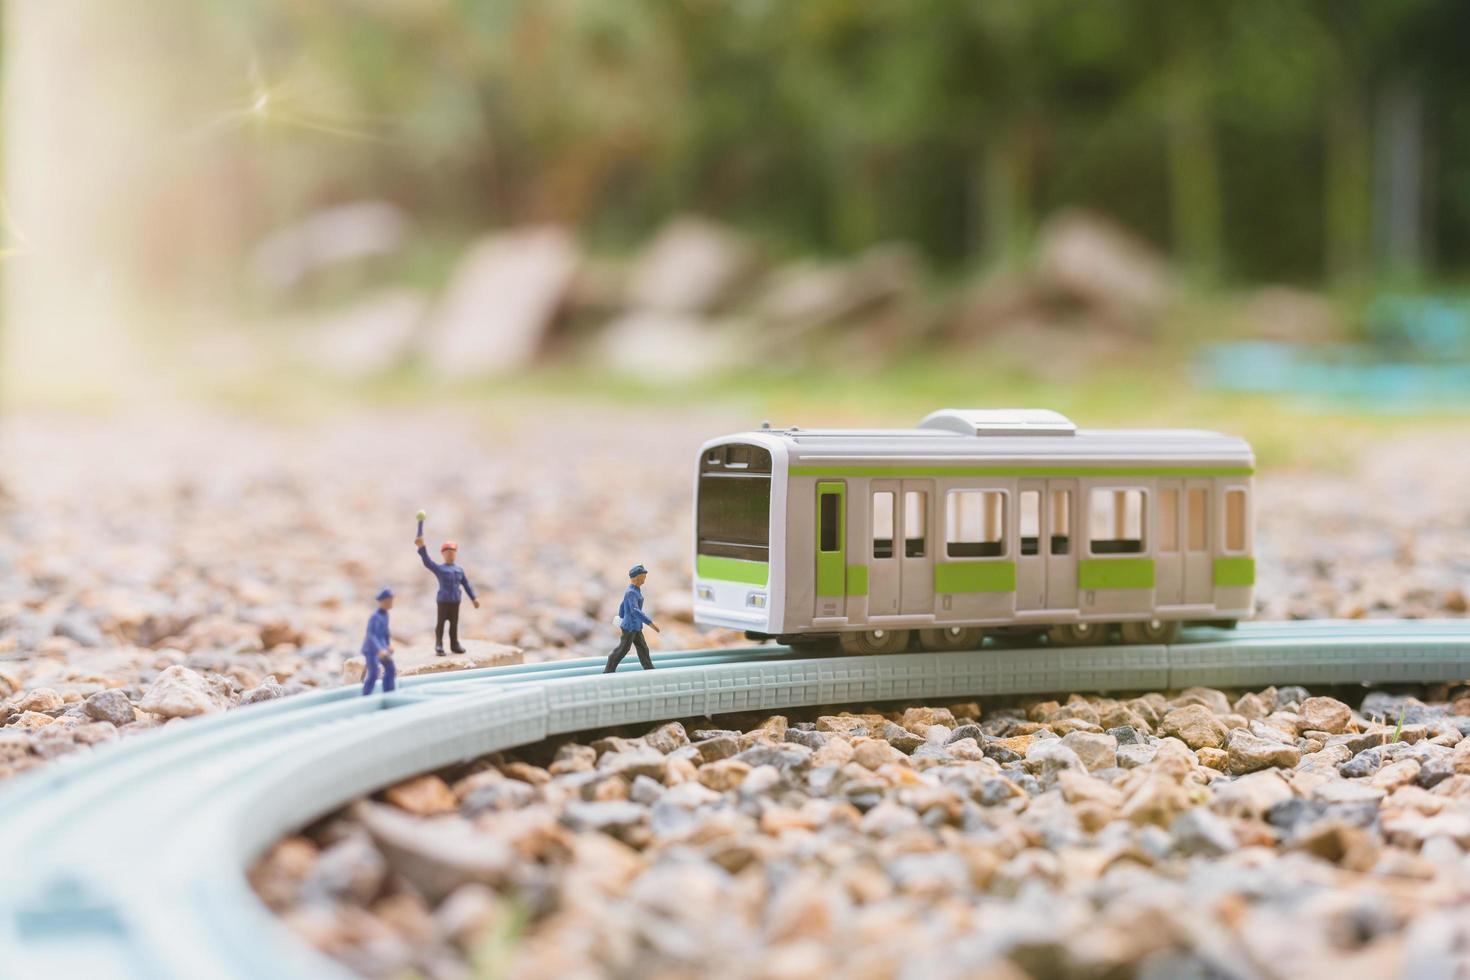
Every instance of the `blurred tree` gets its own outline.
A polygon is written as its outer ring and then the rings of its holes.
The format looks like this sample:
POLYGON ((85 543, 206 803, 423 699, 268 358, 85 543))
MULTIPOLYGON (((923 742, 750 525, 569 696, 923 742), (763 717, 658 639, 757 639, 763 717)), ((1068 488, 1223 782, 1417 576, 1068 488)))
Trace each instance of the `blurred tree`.
POLYGON ((1158 79, 1164 88, 1163 105, 1173 243, 1179 256, 1196 275, 1209 279, 1221 272, 1222 232, 1222 205, 1216 141, 1214 88, 1219 77, 1220 61, 1217 44, 1224 6, 1212 3, 1163 1, 1149 14, 1163 26, 1165 51, 1158 79))
MULTIPOLYGON (((1171 251, 1200 281, 1274 279, 1362 284, 1396 267, 1457 269, 1470 255, 1470 65, 1460 49, 1470 32, 1470 6, 1455 0, 963 0, 802 0, 339 0, 321 5, 260 0, 165 0, 136 10, 137 29, 118 35, 120 91, 135 102, 108 116, 110 126, 142 117, 133 141, 115 133, 130 155, 127 199, 114 201, 116 250, 154 288, 212 298, 242 266, 241 254, 270 230, 323 206, 366 197, 391 199, 412 215, 424 236, 453 243, 497 225, 546 220, 575 224, 599 247, 629 249, 675 212, 695 209, 754 231, 780 251, 850 252, 884 239, 910 239, 942 268, 1004 264, 1026 254, 1040 219, 1064 206, 1099 208, 1171 251)), ((27 40, 7 35, 7 57, 27 40)))

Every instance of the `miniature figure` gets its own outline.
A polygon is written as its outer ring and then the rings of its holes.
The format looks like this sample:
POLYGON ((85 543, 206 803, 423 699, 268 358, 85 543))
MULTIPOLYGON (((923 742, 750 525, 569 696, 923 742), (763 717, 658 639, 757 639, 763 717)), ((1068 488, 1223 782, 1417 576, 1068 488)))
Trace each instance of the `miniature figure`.
POLYGON ((480 604, 463 570, 456 564, 457 544, 449 539, 441 545, 442 564, 429 559, 424 540, 421 533, 415 540, 418 553, 425 567, 435 575, 439 583, 437 595, 437 614, 435 632, 435 651, 437 656, 444 656, 443 638, 444 628, 448 623, 452 653, 460 654, 466 652, 459 642, 458 629, 461 586, 469 596, 475 607, 479 608, 480 604))
POLYGON ((629 570, 630 582, 619 608, 617 620, 621 630, 620 641, 610 656, 603 673, 613 673, 631 646, 636 648, 639 661, 644 670, 653 670, 648 646, 642 632, 645 625, 652 627, 656 633, 662 631, 643 611, 643 599, 641 587, 647 579, 648 571, 643 565, 637 564, 629 570))
POLYGON ((365 697, 372 693, 378 678, 381 659, 383 675, 383 693, 395 690, 396 670, 392 656, 393 652, 389 628, 389 611, 393 606, 394 594, 390 588, 385 587, 377 595, 378 608, 370 616, 361 650, 365 660, 365 678, 362 693, 365 697))

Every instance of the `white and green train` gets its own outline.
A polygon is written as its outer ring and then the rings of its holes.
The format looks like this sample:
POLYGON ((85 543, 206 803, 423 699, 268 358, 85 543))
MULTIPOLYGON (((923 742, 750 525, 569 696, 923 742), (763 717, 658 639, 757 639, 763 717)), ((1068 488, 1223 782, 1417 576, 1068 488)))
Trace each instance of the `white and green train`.
POLYGON ((1243 439, 1197 430, 1085 430, 1053 411, 941 411, 932 414, 911 430, 817 430, 764 428, 711 440, 700 450, 695 501, 695 622, 745 631, 751 638, 803 643, 836 640, 851 653, 892 653, 910 648, 963 649, 976 646, 987 632, 1045 634, 1053 644, 1100 644, 1115 633, 1126 643, 1169 642, 1185 622, 1230 625, 1251 613, 1254 579, 1252 500, 1253 452, 1243 439))

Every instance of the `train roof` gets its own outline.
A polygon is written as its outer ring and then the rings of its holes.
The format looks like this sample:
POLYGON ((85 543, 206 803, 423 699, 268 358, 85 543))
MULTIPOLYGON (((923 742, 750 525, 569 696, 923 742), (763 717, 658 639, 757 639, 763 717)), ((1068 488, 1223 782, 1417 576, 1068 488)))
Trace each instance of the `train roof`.
POLYGON ((772 437, 782 445, 792 471, 830 467, 918 465, 1051 465, 1105 469, 1128 465, 1165 465, 1177 468, 1211 468, 1224 471, 1218 475, 1249 473, 1255 467, 1252 449, 1244 439, 1206 430, 1176 429, 1080 429, 1061 414, 1043 410, 946 410, 935 412, 910 429, 803 429, 798 427, 763 429, 750 435, 772 437))

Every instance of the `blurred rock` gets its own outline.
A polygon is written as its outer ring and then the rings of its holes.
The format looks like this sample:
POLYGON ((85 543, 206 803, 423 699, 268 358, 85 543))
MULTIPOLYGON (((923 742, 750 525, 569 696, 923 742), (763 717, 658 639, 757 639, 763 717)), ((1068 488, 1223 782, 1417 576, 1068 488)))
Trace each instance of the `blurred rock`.
POLYGON ((1351 709, 1345 704, 1330 697, 1310 697, 1301 702, 1301 727, 1303 731, 1319 731, 1334 734, 1346 732, 1351 722, 1351 709))
POLYGON ((1088 772, 1109 768, 1116 764, 1117 740, 1111 735, 1080 731, 1067 733, 1061 740, 1062 744, 1074 751, 1084 764, 1088 772))
POLYGON ((245 692, 240 696, 239 707, 277 699, 284 696, 286 692, 273 675, 268 675, 260 685, 245 692))
POLYGON ((428 820, 416 818, 391 807, 363 802, 355 805, 351 811, 372 836, 394 872, 403 875, 433 901, 438 901, 467 883, 500 884, 509 874, 515 859, 509 845, 493 836, 475 833, 468 822, 456 816, 443 816, 428 820))
POLYGON ((77 612, 73 612, 62 616, 57 622, 55 629, 57 635, 64 636, 84 647, 98 647, 103 645, 105 638, 88 614, 77 612))
POLYGON ((471 883, 458 888, 434 911, 435 918, 442 932, 463 950, 474 950, 479 948, 486 930, 494 918, 499 908, 499 901, 494 891, 483 884, 471 883))
POLYGON ((713 312, 755 270, 756 258, 753 249, 738 235, 722 226, 696 216, 683 216, 673 220, 660 231, 639 257, 632 271, 628 288, 628 304, 632 309, 668 314, 695 315, 713 312))
POLYGON ((426 316, 427 302, 418 292, 400 287, 358 300, 351 307, 297 326, 297 348, 310 365, 327 373, 352 378, 361 378, 383 373, 402 365, 414 345, 417 333, 426 316))
POLYGON ((384 793, 385 800, 401 809, 419 816, 427 816, 455 811, 459 803, 441 777, 431 774, 412 779, 389 788, 384 793))
POLYGON ((1049 317, 1047 294, 1030 277, 1018 274, 1000 274, 987 277, 969 286, 962 294, 956 304, 947 329, 948 339, 964 343, 970 343, 1012 328, 1024 329, 1049 317))
POLYGON ((250 875, 251 885, 274 911, 284 911, 299 897, 302 884, 316 866, 320 853, 313 842, 304 837, 299 836, 287 838, 276 844, 250 875))
POLYGON ((317 211, 299 223, 274 232, 257 245, 249 259, 252 273, 260 284, 270 289, 283 291, 291 289, 319 270, 368 257, 390 254, 401 245, 406 225, 404 214, 394 205, 383 201, 361 201, 317 211))
POLYGON ((128 699, 122 692, 110 689, 98 692, 88 697, 84 702, 83 709, 86 715, 91 718, 108 722, 119 727, 133 722, 136 716, 135 711, 128 699))
POLYGON ((870 312, 880 306, 915 296, 922 282, 922 261, 913 248, 899 243, 871 247, 848 262, 828 263, 809 261, 788 265, 775 273, 756 305, 757 317, 777 328, 783 341, 816 327, 843 322, 870 312))
POLYGON ((1154 327, 1170 301, 1173 289, 1168 268, 1157 250, 1110 219, 1093 212, 1073 210, 1062 213, 1048 221, 1039 234, 1037 276, 1046 289, 1069 296, 1114 326, 1147 331, 1154 327))
POLYGON ((605 327, 596 346, 598 362, 608 368, 645 381, 677 380, 731 370, 750 363, 752 352, 749 326, 737 321, 710 322, 690 314, 660 311, 636 310, 619 317, 605 327))
POLYGON ((64 702, 60 694, 49 688, 35 688, 14 701, 14 706, 18 711, 27 712, 39 712, 46 713, 58 711, 64 706, 64 702))
POLYGON ((646 806, 628 801, 609 801, 605 802, 574 802, 568 806, 563 819, 571 827, 581 830, 595 830, 615 834, 622 833, 645 822, 648 818, 649 812, 646 806))
POLYGON ((1329 300, 1320 294, 1289 286, 1271 286, 1254 291, 1246 298, 1242 313, 1252 338, 1298 344, 1320 344, 1341 340, 1346 332, 1345 325, 1329 300))
POLYGON ((387 869, 382 856, 367 837, 359 832, 345 837, 326 849, 310 867, 303 882, 303 892, 311 896, 353 901, 364 904, 373 900, 382 888, 387 869))
POLYGON ((628 282, 631 273, 629 263, 621 259, 610 259, 593 255, 583 257, 574 276, 565 301, 568 316, 577 322, 602 322, 614 316, 625 308, 628 294, 628 282))
POLYGON ((427 344, 430 361, 439 373, 452 377, 510 374, 521 370, 538 358, 558 310, 568 292, 580 259, 574 239, 564 228, 541 226, 510 231, 490 237, 472 248, 456 268, 427 344))
POLYGON ((143 710, 166 718, 191 717, 220 710, 225 706, 214 687, 202 675, 181 665, 174 665, 166 668, 146 691, 138 706, 143 710))
POLYGON ((1233 774, 1245 774, 1272 767, 1292 768, 1301 760, 1301 752, 1294 746, 1256 737, 1243 729, 1235 729, 1230 732, 1227 746, 1229 771, 1233 774))
POLYGON ((1237 848, 1238 844, 1226 820, 1202 807, 1196 807, 1181 814, 1175 818, 1170 827, 1170 831, 1181 853, 1192 855, 1198 854, 1216 856, 1229 853, 1237 848))
POLYGON ((1159 728, 1159 735, 1176 737, 1194 750, 1205 747, 1219 748, 1223 745, 1229 729, 1207 708, 1198 704, 1189 704, 1170 711, 1164 716, 1159 728))

